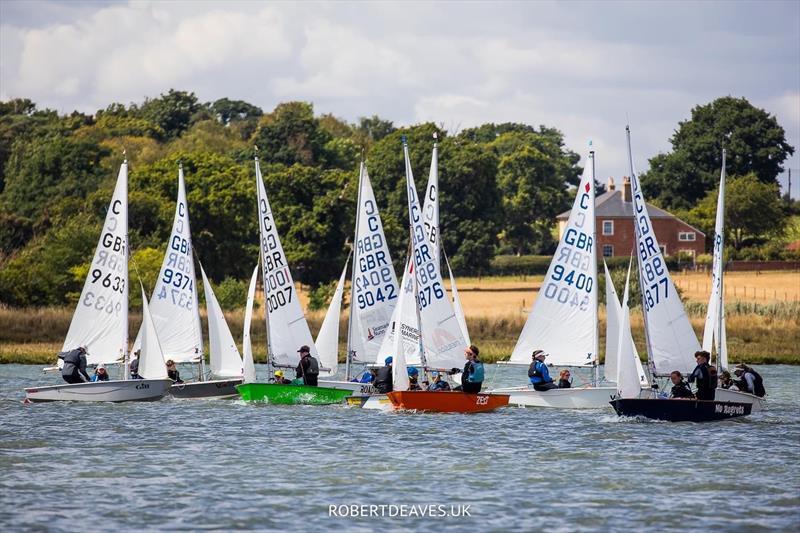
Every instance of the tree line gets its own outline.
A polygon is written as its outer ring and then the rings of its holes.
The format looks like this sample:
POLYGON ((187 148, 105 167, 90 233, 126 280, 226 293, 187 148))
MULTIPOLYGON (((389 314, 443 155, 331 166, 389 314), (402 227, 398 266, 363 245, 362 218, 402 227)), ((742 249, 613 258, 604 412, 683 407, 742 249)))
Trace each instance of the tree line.
MULTIPOLYGON (((257 145, 265 184, 294 277, 314 289, 338 277, 352 241, 359 162, 365 156, 395 263, 400 264, 408 234, 401 136, 407 136, 417 187, 425 187, 434 133, 439 135, 441 233, 444 247, 456 272, 485 273, 497 254, 548 254, 554 249, 554 216, 568 208, 581 172, 580 156, 565 145, 562 133, 556 128, 515 123, 489 124, 450 133, 429 122, 401 128, 378 116, 364 117, 352 124, 329 114, 316 115, 310 102, 286 102, 267 113, 250 103, 225 98, 203 104, 190 92, 172 90, 158 97, 130 104, 115 103, 90 115, 76 112, 64 116, 22 98, 0 103, 0 303, 15 306, 65 304, 79 295, 125 150, 130 164, 129 218, 133 284, 140 277, 151 289, 170 232, 176 196, 178 163, 183 162, 193 240, 197 256, 213 281, 246 279, 258 257, 254 157, 257 145)), ((664 207, 699 209, 713 192, 720 167, 711 154, 718 146, 691 139, 719 134, 717 122, 698 130, 694 122, 709 122, 704 106, 697 107, 687 125, 682 123, 673 141, 674 152, 656 156, 642 182, 649 197, 664 207), (693 185, 675 192, 676 178, 693 185), (686 177, 665 179, 678 171, 686 177)), ((741 154, 729 174, 753 175, 758 183, 773 188, 782 163, 792 151, 775 119, 742 100, 733 100, 733 108, 711 109, 710 114, 727 119, 741 154), (749 135, 738 134, 744 119, 748 129, 755 122, 762 128, 749 135)))

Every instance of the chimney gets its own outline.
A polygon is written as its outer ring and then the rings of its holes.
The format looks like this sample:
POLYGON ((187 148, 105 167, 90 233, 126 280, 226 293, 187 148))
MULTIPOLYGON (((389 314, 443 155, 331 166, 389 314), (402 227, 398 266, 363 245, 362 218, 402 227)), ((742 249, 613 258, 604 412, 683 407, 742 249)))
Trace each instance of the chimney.
POLYGON ((609 177, 607 181, 607 190, 609 191, 613 191, 615 190, 615 186, 614 179, 613 177, 609 177))
POLYGON ((632 200, 631 186, 631 182, 630 178, 626 176, 627 177, 623 177, 623 202, 631 202, 632 200))

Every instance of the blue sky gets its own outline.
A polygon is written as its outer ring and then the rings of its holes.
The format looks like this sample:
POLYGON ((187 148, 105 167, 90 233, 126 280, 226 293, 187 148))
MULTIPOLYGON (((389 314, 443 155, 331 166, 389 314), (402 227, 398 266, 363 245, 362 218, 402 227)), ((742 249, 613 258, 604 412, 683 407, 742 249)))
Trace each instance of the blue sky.
MULTIPOLYGON (((484 122, 516 121, 557 127, 565 133, 568 145, 582 154, 591 138, 597 151, 597 169, 600 177, 625 174, 624 124, 630 119, 637 168, 645 170, 649 156, 670 149, 668 140, 680 120, 688 119, 691 107, 724 95, 743 96, 778 117, 792 146, 800 149, 800 2, 619 2, 368 3, 184 2, 1 1, 0 6, 0 98, 30 97, 42 107, 91 112, 114 101, 139 101, 172 88, 191 90, 206 102, 223 96, 247 100, 267 110, 288 99, 312 100, 318 113, 329 112, 349 120, 375 113, 400 125, 429 119, 453 131, 484 122)), ((793 169, 793 197, 800 191, 800 153, 784 165, 793 169)))

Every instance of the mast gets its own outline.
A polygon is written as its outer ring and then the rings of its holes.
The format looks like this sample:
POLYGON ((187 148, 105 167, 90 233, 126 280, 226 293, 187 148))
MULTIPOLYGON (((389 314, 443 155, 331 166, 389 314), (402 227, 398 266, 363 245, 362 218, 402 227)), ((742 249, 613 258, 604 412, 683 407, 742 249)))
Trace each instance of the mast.
MULTIPOLYGON (((640 289, 640 293, 643 316, 645 336, 646 340, 648 367, 653 377, 655 377, 654 364, 652 357, 653 352, 650 340, 645 295, 645 288, 642 279, 641 257, 636 249, 638 245, 634 244, 634 249, 637 259, 637 270, 640 289)), ((634 176, 630 132, 630 126, 626 124, 626 138, 629 163, 630 179, 632 180, 634 176)), ((638 243, 639 235, 639 230, 634 213, 634 224, 636 243, 638 243)))
POLYGON ((717 218, 720 220, 720 232, 714 237, 719 243, 719 253, 718 257, 719 265, 719 272, 718 289, 716 337, 717 337, 717 370, 719 375, 722 370, 722 363, 721 356, 723 348, 722 334, 724 315, 724 228, 725 196, 726 160, 726 149, 722 149, 722 169, 719 189, 718 208, 717 218))
MULTIPOLYGON (((594 362, 594 381, 593 385, 597 386, 599 382, 599 320, 598 316, 599 298, 598 294, 595 310, 595 336, 594 353, 595 357, 594 362)), ((593 149, 590 149, 589 156, 591 163, 591 177, 592 181, 591 186, 594 192, 593 197, 593 202, 596 206, 595 173, 595 153, 593 149)), ((597 254, 595 250, 592 260, 593 275, 594 283, 599 286, 598 279, 597 254)), ((596 235, 596 211, 592 213, 595 218, 594 231, 592 235, 592 241, 596 244, 597 240, 596 235)), ((588 144, 592 147, 592 140, 588 144)))
POLYGON ((353 260, 351 274, 350 306, 349 313, 346 346, 345 380, 349 382, 351 374, 350 367, 353 352, 351 339, 353 330, 353 323, 355 295, 356 267, 358 259, 358 245, 361 204, 361 197, 363 176, 365 164, 364 161, 364 153, 362 148, 362 155, 359 173, 357 199, 357 205, 353 246, 352 250, 353 260))
MULTIPOLYGON (((128 229, 128 210, 126 206, 125 211, 125 248, 126 262, 124 276, 125 274, 125 284, 123 309, 124 311, 124 333, 123 356, 123 380, 130 380, 129 339, 129 273, 130 253, 128 229)), ((128 171, 127 166, 128 164, 126 150, 123 150, 124 159, 123 164, 126 168, 125 177, 125 181, 126 205, 128 201, 128 171)))
MULTIPOLYGON (((200 369, 199 381, 205 381, 206 370, 204 352, 201 345, 199 352, 199 371, 200 369)), ((188 200, 185 208, 187 211, 186 223, 187 227, 187 240, 189 245, 189 249, 192 250, 192 256, 190 256, 190 260, 194 261, 194 251, 191 234, 190 224, 188 214, 188 200)), ((197 310, 197 323, 199 326, 199 301, 197 291, 197 279, 196 278, 192 280, 193 284, 192 294, 193 292, 193 301, 196 302, 195 307, 197 310)), ((179 186, 183 187, 184 197, 185 199, 185 179, 183 169, 182 161, 179 161, 179 171, 180 181, 179 186)), ((202 329, 199 336, 202 340, 202 329)))

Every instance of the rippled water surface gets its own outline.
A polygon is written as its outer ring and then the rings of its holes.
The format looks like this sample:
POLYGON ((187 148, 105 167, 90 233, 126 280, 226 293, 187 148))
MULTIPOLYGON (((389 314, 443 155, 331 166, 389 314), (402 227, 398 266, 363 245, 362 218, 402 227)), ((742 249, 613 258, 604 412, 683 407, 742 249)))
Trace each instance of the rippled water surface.
MULTIPOLYGON (((13 531, 27 529, 76 530, 272 529, 291 530, 461 529, 474 531, 503 530, 648 529, 797 530, 800 526, 800 367, 760 366, 769 394, 769 410, 743 419, 707 424, 649 423, 618 419, 610 408, 584 411, 508 408, 489 414, 457 415, 383 413, 339 406, 320 407, 247 405, 238 401, 163 400, 155 403, 103 404, 54 403, 23 406, 23 387, 57 380, 53 377, 41 378, 39 366, 0 365, 0 530, 13 531), (469 503, 469 517, 421 518, 417 517, 345 518, 329 517, 329 504, 442 505, 446 510, 469 503)), ((493 366, 486 371, 496 386, 520 384, 526 369, 493 366)))

